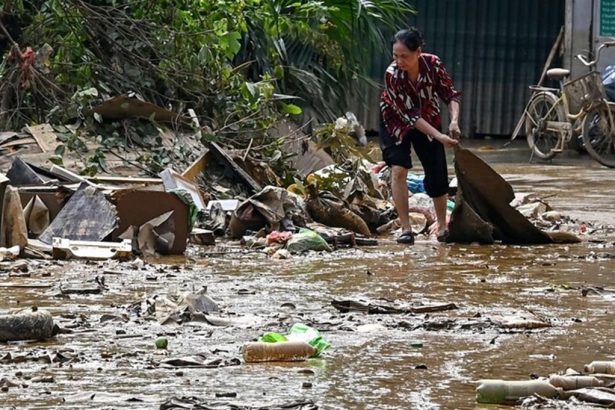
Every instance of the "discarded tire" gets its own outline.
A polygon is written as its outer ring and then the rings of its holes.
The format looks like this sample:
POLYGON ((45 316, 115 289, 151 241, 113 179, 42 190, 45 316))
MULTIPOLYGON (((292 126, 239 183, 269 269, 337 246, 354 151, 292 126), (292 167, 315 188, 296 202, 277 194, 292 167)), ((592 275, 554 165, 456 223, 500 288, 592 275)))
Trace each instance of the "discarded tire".
POLYGON ((37 311, 21 312, 14 314, 0 315, 0 342, 24 340, 42 340, 52 337, 54 325, 52 316, 49 312, 42 310, 37 311))

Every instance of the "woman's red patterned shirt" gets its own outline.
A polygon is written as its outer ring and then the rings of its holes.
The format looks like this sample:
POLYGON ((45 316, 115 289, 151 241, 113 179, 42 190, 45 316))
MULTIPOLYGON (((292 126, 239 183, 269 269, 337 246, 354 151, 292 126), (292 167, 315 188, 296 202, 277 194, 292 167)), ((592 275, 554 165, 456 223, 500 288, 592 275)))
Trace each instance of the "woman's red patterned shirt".
POLYGON ((400 143, 403 137, 414 127, 417 120, 422 118, 435 128, 440 130, 441 124, 441 118, 438 97, 447 105, 453 100, 458 101, 461 93, 455 89, 451 78, 438 56, 432 54, 422 53, 419 59, 419 74, 416 81, 411 81, 407 72, 398 68, 395 62, 389 65, 385 74, 385 88, 381 95, 380 108, 384 124, 389 134, 396 139, 396 143, 400 143))

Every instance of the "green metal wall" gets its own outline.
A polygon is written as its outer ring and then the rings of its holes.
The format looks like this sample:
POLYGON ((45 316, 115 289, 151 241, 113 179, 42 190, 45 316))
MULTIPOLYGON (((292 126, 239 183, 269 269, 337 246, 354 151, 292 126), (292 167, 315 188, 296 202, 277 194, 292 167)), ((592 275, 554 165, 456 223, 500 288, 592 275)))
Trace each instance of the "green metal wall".
MULTIPOLYGON (((462 101, 461 124, 464 135, 510 135, 529 96, 528 86, 537 82, 548 54, 564 21, 565 15, 565 0, 416 0, 411 2, 417 11, 416 15, 410 18, 409 25, 415 25, 424 33, 426 41, 425 51, 439 55, 452 75, 457 87, 463 91, 462 101)), ((356 108, 368 128, 377 129, 377 101, 378 91, 366 91, 368 99, 374 101, 367 109, 356 108)), ((383 50, 382 56, 374 55, 372 70, 375 79, 380 81, 390 58, 390 50, 383 50)))

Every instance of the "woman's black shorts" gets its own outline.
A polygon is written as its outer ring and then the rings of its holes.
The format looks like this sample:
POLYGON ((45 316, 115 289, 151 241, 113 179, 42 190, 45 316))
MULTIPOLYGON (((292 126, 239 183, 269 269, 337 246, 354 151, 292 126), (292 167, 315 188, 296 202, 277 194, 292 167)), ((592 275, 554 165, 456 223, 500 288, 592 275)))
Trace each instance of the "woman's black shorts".
POLYGON ((414 150, 422 165, 425 173, 424 182, 426 193, 433 198, 447 194, 448 190, 448 177, 446 156, 443 144, 435 140, 429 138, 418 130, 414 129, 407 134, 399 145, 390 145, 382 149, 383 159, 388 166, 397 165, 408 169, 412 168, 411 150, 414 146, 414 150))

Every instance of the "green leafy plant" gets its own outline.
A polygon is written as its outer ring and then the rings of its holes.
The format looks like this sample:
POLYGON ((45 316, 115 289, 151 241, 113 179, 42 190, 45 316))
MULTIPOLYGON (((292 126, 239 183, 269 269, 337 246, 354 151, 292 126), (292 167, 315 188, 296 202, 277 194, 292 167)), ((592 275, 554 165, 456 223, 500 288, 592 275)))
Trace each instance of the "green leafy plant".
MULTIPOLYGON (((156 132, 150 131, 158 125, 142 119, 108 123, 100 116, 90 114, 92 107, 116 95, 133 94, 146 101, 182 114, 192 108, 202 129, 202 141, 221 141, 243 149, 252 141, 259 146, 270 144, 273 137, 268 134, 270 127, 284 117, 295 117, 315 112, 322 118, 332 119, 340 113, 344 98, 368 70, 364 62, 370 50, 385 47, 386 30, 403 25, 411 8, 405 0, 163 0, 154 2, 121 0, 33 0, 28 2, 13 2, 14 12, 23 25, 18 47, 6 55, 0 68, 0 129, 17 129, 26 124, 48 122, 55 125, 76 124, 64 138, 58 156, 65 150, 80 150, 85 139, 96 139, 104 150, 141 146, 151 151, 140 158, 152 172, 174 161, 189 161, 194 153, 155 144, 156 132), (30 45, 35 57, 24 78, 23 44, 30 45)), ((102 162, 93 159, 88 167, 102 162)))

